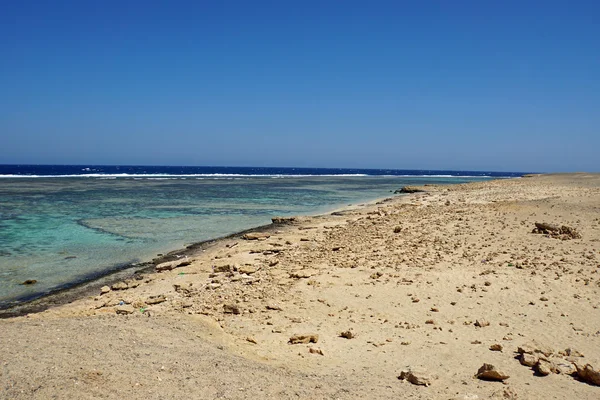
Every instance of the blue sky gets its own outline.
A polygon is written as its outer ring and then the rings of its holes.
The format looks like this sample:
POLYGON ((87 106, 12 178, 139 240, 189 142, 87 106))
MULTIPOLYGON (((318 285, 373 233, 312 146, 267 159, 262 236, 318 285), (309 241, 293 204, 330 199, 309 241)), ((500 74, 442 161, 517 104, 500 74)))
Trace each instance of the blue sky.
POLYGON ((600 1, 271 1, 104 1, 5 1, 0 4, 0 163, 280 166, 523 171, 600 171, 600 1))

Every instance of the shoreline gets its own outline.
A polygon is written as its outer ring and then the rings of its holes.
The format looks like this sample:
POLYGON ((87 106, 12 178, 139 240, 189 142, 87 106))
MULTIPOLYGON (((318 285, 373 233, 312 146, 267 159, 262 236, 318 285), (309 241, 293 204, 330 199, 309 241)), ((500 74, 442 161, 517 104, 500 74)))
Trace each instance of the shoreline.
MULTIPOLYGON (((163 255, 155 257, 147 261, 142 261, 138 263, 120 265, 104 271, 88 274, 74 281, 66 283, 45 293, 25 296, 15 299, 15 304, 0 307, 0 319, 12 318, 41 312, 53 307, 64 305, 95 293, 103 286, 111 285, 124 280, 133 278, 138 274, 154 273, 155 266, 161 263, 174 261, 181 257, 188 257, 222 242, 233 239, 239 239, 247 233, 262 232, 270 232, 281 226, 272 222, 269 224, 261 225, 223 236, 192 243, 186 246, 170 251, 163 255)), ((391 198, 387 196, 339 207, 333 205, 329 211, 288 216, 291 217, 320 217, 365 206, 372 205, 391 198)), ((395 198, 399 194, 390 194, 395 198)), ((513 178, 500 178, 504 179, 515 179, 513 178)), ((447 185, 454 185, 452 182, 447 185)))

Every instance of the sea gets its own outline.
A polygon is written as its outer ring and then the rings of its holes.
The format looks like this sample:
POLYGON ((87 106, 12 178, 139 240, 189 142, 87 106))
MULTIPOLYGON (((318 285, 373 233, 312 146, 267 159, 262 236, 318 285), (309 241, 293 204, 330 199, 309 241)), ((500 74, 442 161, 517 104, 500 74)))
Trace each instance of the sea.
POLYGON ((5 309, 108 273, 150 260, 158 255, 183 248, 191 244, 220 237, 270 223, 273 216, 308 215, 326 213, 344 206, 392 196, 394 190, 406 185, 437 184, 451 184, 523 176, 517 172, 456 171, 369 169, 212 167, 152 166, 20 165, 0 165, 0 309, 5 309), (26 280, 36 280, 36 284, 22 285, 26 280))

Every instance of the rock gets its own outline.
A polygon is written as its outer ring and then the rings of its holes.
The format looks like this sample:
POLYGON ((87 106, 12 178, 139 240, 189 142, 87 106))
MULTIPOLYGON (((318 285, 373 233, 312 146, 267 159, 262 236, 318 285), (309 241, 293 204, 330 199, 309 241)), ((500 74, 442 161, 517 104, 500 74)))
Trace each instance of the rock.
POLYGON ((309 353, 314 354, 322 355, 323 356, 324 354, 322 350, 321 349, 311 348, 313 347, 309 348, 309 353))
POLYGON ((550 357, 553 353, 554 355, 554 350, 537 342, 535 340, 528 343, 518 347, 517 352, 520 354, 530 354, 534 355, 537 354, 541 354, 546 357, 550 357))
POLYGON ((477 378, 482 380, 497 381, 503 381, 509 378, 510 376, 499 370, 493 365, 484 363, 479 369, 476 375, 477 378))
POLYGON ((581 235, 577 232, 575 228, 569 227, 564 225, 559 227, 560 226, 552 224, 546 223, 542 223, 536 222, 535 225, 536 226, 531 233, 541 234, 545 234, 555 238, 564 240, 575 239, 580 239, 581 235))
POLYGON ((414 186, 405 186, 400 189, 394 191, 394 194, 408 193, 412 193, 425 192, 425 190, 419 188, 414 186))
POLYGON ((493 400, 500 399, 517 400, 518 398, 517 394, 511 387, 504 389, 503 390, 492 393, 491 398, 493 400))
POLYGON ((227 264, 225 265, 213 266, 213 271, 216 273, 229 272, 233 272, 234 270, 234 266, 227 264))
POLYGON ((166 297, 163 295, 154 295, 156 296, 151 296, 144 302, 149 305, 158 304, 163 302, 166 301, 166 297))
POLYGON ((261 232, 251 232, 244 235, 243 238, 247 240, 264 240, 268 239, 271 235, 269 233, 261 232))
POLYGON ((224 304, 223 307, 223 312, 229 314, 233 314, 237 315, 241 313, 241 311, 239 307, 237 305, 233 304, 224 304))
POLYGON ((245 266, 241 266, 238 268, 238 272, 241 274, 245 274, 250 275, 256 273, 260 268, 255 266, 249 265, 243 265, 245 266))
POLYGON ((576 375, 578 379, 584 382, 588 383, 592 385, 600 386, 600 370, 594 367, 590 364, 584 364, 586 365, 575 363, 576 371, 576 375))
POLYGON ((348 330, 347 331, 341 332, 339 335, 340 337, 348 339, 352 339, 355 338, 355 334, 352 331, 348 330))
POLYGON ((23 285, 32 285, 37 283, 37 280, 33 279, 29 279, 24 281, 20 284, 23 285))
POLYGON ((309 278, 317 274, 318 272, 317 270, 311 269, 302 269, 304 270, 299 270, 291 272, 290 272, 289 276, 292 278, 300 279, 305 278, 309 278))
POLYGON ((531 354, 523 353, 519 355, 519 360, 522 365, 527 366, 533 368, 538 362, 539 358, 531 354))
POLYGON ((549 375, 554 372, 556 372, 556 369, 552 362, 549 361, 544 359, 540 358, 534 368, 536 372, 540 375, 545 376, 549 375))
POLYGON ((540 233, 558 232, 561 228, 557 225, 541 222, 536 222, 535 225, 536 229, 540 230, 542 232, 540 233))
POLYGON ((406 380, 412 384, 417 385, 427 386, 431 385, 431 379, 423 368, 410 368, 410 367, 406 370, 401 372, 397 379, 406 380))
POLYGON ((570 362, 566 362, 562 360, 560 360, 555 363, 556 371, 556 373, 567 375, 573 375, 577 372, 576 368, 574 364, 570 362))
POLYGON ((123 305, 122 306, 118 306, 115 310, 116 314, 121 315, 126 315, 131 314, 136 310, 130 305, 123 305))
POLYGON ((272 223, 275 224, 293 224, 299 221, 300 220, 296 217, 281 217, 277 216, 279 217, 273 217, 272 219, 272 223))
POLYGON ((301 335, 297 334, 290 337, 288 344, 298 344, 317 343, 318 341, 318 335, 309 334, 301 335))
POLYGON ((568 348, 563 351, 559 352, 561 355, 569 357, 584 357, 584 355, 580 352, 576 350, 571 348, 568 348))
POLYGON ((475 323, 474 325, 477 327, 486 327, 490 325, 490 324, 487 320, 483 319, 479 320, 478 318, 475 323))
POLYGON ((277 304, 269 304, 267 305, 266 306, 267 311, 268 310, 283 311, 283 308, 277 304))
POLYGON ((187 266, 191 264, 191 260, 190 260, 186 258, 182 260, 179 260, 171 261, 159 264, 155 266, 155 270, 156 272, 160 272, 169 271, 179 267, 187 266))
POLYGON ((256 338, 255 340, 253 337, 247 337, 246 340, 247 341, 254 344, 257 344, 256 338))
POLYGON ((214 290, 221 287, 222 285, 219 283, 211 283, 207 285, 207 289, 214 290))
POLYGON ((501 351, 503 350, 503 346, 500 344, 493 344, 488 348, 492 351, 501 351))
POLYGON ((112 290, 124 290, 128 289, 128 284, 124 282, 120 282, 116 283, 111 286, 112 290))
POLYGON ((104 286, 100 289, 101 295, 102 295, 110 292, 111 290, 112 289, 108 286, 104 286))

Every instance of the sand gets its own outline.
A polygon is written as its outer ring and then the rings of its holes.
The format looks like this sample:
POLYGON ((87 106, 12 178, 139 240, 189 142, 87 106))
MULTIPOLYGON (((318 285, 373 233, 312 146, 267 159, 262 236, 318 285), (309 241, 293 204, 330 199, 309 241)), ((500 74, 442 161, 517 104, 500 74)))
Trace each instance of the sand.
POLYGON ((592 174, 564 174, 448 186, 425 186, 425 192, 396 196, 373 204, 357 205, 329 215, 282 220, 248 240, 239 235, 211 243, 169 265, 158 265, 164 272, 142 273, 95 294, 35 314, 0 320, 0 398, 15 399, 78 398, 139 399, 264 399, 350 399, 357 398, 472 399, 600 399, 600 387, 583 382, 582 375, 572 374, 576 365, 600 369, 600 176, 592 174), (532 232, 537 221, 574 228, 581 238, 532 232), (484 364, 492 364, 503 381, 480 380, 475 375, 484 364), (528 366, 520 363, 518 350, 531 353, 523 357, 528 366))

